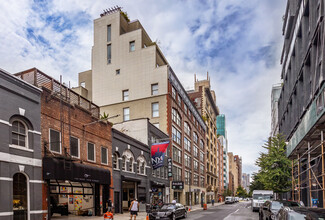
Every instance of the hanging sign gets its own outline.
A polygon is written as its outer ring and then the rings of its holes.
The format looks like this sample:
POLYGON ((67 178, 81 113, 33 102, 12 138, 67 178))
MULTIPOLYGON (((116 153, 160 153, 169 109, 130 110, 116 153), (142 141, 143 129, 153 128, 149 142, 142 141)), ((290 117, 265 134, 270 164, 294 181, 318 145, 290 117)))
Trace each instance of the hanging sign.
POLYGON ((152 165, 153 169, 156 169, 164 165, 163 164, 163 163, 166 150, 169 144, 169 140, 168 142, 164 142, 160 143, 152 144, 151 149, 151 157, 152 165))

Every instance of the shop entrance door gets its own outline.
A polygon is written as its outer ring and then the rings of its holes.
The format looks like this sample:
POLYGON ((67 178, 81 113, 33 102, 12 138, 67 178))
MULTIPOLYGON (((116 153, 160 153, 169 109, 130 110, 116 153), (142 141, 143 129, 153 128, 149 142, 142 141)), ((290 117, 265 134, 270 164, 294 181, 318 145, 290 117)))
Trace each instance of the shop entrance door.
POLYGON ((135 197, 136 199, 136 183, 134 182, 129 182, 123 181, 122 184, 123 195, 122 208, 124 210, 128 210, 129 206, 130 207, 131 202, 135 197))
POLYGON ((28 191, 27 184, 27 179, 25 175, 21 173, 16 173, 13 177, 13 219, 16 220, 27 220, 28 208, 28 202, 27 195, 28 191))
POLYGON ((114 201, 115 213, 120 213, 120 193, 118 192, 114 192, 114 201))

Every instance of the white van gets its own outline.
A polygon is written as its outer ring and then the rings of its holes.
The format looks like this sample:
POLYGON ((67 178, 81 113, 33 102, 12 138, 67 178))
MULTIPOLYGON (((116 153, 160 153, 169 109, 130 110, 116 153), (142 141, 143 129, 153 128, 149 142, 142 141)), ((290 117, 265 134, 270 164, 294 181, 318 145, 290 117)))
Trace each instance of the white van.
POLYGON ((273 191, 269 190, 254 190, 252 196, 252 211, 258 211, 260 206, 265 202, 272 199, 273 197, 273 191))
POLYGON ((225 198, 225 204, 230 204, 234 203, 234 198, 229 196, 225 198))

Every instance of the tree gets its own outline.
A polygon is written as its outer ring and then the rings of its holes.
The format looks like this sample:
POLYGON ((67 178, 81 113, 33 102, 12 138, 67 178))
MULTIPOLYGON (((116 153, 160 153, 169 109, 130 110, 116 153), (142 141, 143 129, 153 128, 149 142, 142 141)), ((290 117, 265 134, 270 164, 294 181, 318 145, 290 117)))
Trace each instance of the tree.
POLYGON ((240 185, 237 189, 236 194, 236 196, 244 198, 248 197, 247 196, 247 194, 246 189, 245 189, 241 186, 240 185))
POLYGON ((290 191, 291 182, 290 177, 291 179, 291 162, 286 156, 286 146, 284 138, 279 134, 274 137, 270 137, 268 141, 262 146, 268 151, 265 153, 260 153, 260 157, 256 161, 256 165, 260 166, 260 170, 256 177, 254 175, 254 184, 258 187, 263 185, 264 189, 268 190, 272 190, 276 193, 282 193, 290 191))
POLYGON ((228 188, 226 188, 228 189, 223 192, 223 197, 231 196, 232 195, 232 191, 228 188))

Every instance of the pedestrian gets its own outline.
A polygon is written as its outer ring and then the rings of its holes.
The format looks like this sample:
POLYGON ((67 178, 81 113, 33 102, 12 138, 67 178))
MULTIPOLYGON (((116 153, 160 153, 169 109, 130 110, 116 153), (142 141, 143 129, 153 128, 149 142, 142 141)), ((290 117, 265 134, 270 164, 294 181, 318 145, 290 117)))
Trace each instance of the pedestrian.
POLYGON ((130 219, 132 220, 133 215, 134 216, 134 220, 136 220, 136 217, 139 210, 139 203, 136 198, 131 202, 129 209, 130 213, 130 219))
POLYGON ((214 206, 214 202, 215 202, 213 198, 212 200, 212 206, 214 206))
POLYGON ((173 198, 175 199, 171 202, 174 204, 178 203, 177 202, 177 198, 173 198))

